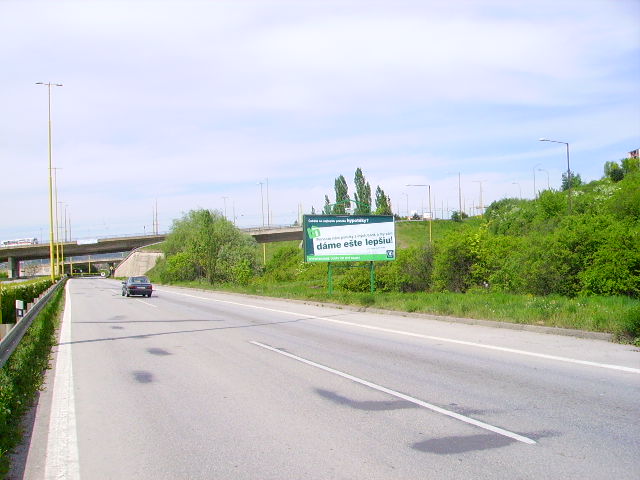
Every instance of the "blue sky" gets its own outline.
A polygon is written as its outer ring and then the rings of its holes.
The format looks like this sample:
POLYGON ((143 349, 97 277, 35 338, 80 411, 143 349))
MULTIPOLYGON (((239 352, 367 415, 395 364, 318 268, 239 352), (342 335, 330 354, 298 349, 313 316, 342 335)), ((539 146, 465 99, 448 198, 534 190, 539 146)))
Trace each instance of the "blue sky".
POLYGON ((604 162, 619 159, 640 145, 640 0, 536 0, 304 1, 27 1, 0 0, 0 163, 2 170, 0 238, 48 236, 47 150, 47 90, 34 82, 59 82, 65 86, 53 89, 53 163, 57 169, 58 200, 65 203, 74 238, 150 232, 154 207, 157 201, 161 231, 169 228, 172 220, 194 207, 224 210, 242 226, 262 224, 260 181, 266 206, 266 179, 272 223, 291 224, 300 209, 322 208, 325 193, 332 195, 334 179, 342 173, 352 185, 355 168, 362 168, 373 189, 379 184, 392 199, 395 212, 420 211, 428 204, 425 189, 404 186, 408 184, 430 184, 437 216, 458 206, 458 172, 467 212, 478 206, 481 184, 484 205, 503 197, 534 197, 534 171, 537 188, 558 187, 566 164, 564 145, 538 142, 540 136, 570 143, 571 167, 587 182, 601 177, 604 162))

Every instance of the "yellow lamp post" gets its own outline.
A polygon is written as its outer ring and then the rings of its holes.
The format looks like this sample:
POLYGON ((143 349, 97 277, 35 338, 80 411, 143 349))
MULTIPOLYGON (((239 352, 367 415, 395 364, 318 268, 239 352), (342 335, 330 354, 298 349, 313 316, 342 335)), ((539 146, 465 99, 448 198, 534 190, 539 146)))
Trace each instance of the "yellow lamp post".
POLYGON ((52 134, 51 111, 51 86, 63 86, 62 84, 52 83, 37 82, 36 85, 43 85, 48 87, 48 160, 49 178, 48 182, 49 186, 49 213, 50 233, 49 237, 50 263, 50 271, 51 281, 55 282, 54 263, 54 227, 53 204, 53 192, 52 169, 52 134))

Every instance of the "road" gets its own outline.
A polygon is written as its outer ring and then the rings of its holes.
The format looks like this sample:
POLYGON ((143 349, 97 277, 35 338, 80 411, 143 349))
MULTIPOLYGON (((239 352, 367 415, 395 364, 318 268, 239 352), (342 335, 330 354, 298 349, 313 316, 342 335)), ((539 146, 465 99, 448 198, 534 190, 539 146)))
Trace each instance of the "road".
POLYGON ((72 279, 68 284, 67 302, 53 378, 40 400, 24 478, 113 479, 567 479, 637 478, 640 465, 640 354, 637 348, 591 340, 340 309, 243 296, 158 286, 151 298, 122 298, 119 283, 106 279, 72 279))

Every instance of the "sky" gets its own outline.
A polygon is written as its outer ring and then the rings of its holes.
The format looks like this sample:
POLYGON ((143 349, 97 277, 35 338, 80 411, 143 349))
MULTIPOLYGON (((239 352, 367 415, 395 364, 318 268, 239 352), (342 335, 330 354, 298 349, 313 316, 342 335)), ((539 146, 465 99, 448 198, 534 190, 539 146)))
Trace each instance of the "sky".
POLYGON ((569 143, 571 170, 587 182, 601 178, 605 161, 618 161, 640 146, 640 0, 363 0, 57 1, 0 0, 0 240, 31 237, 47 242, 49 229, 48 164, 48 88, 35 82, 64 84, 51 88, 52 154, 60 218, 66 213, 72 239, 151 233, 156 209, 160 232, 169 231, 173 220, 198 207, 217 210, 242 227, 294 223, 300 212, 322 211, 325 194, 334 199, 334 178, 344 174, 353 195, 354 170, 361 167, 374 192, 379 185, 391 199, 394 213, 428 211, 428 187, 411 187, 407 184, 430 185, 433 216, 446 217, 459 208, 459 192, 466 212, 474 215, 493 201, 508 197, 533 198, 536 190, 559 188, 567 163, 565 144, 538 141, 541 137, 569 143))

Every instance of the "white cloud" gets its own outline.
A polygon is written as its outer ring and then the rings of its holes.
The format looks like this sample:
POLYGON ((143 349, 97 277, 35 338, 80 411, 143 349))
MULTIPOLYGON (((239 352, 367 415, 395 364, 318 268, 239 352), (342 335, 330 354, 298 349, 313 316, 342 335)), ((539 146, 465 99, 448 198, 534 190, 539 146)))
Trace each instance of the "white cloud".
POLYGON ((514 181, 532 196, 532 167, 541 162, 557 185, 563 164, 562 151, 536 141, 542 135, 570 142, 576 167, 586 180, 600 175, 603 163, 640 145, 640 104, 637 24, 640 3, 632 1, 425 1, 168 1, 0 2, 0 52, 1 74, 0 157, 5 198, 23 197, 17 209, 2 209, 0 236, 23 236, 47 223, 46 200, 46 89, 32 85, 39 80, 65 83, 53 91, 54 163, 59 168, 60 196, 69 204, 76 222, 93 230, 142 229, 157 197, 165 228, 172 217, 195 207, 223 208, 223 195, 234 205, 243 223, 261 223, 259 183, 269 177, 274 217, 286 219, 300 204, 322 208, 325 193, 332 194, 334 178, 341 174, 351 181, 355 167, 362 167, 371 184, 381 184, 397 205, 407 183, 431 183, 437 201, 457 204, 457 172, 462 172, 463 189, 471 199, 482 179, 487 201, 514 194, 514 181))

